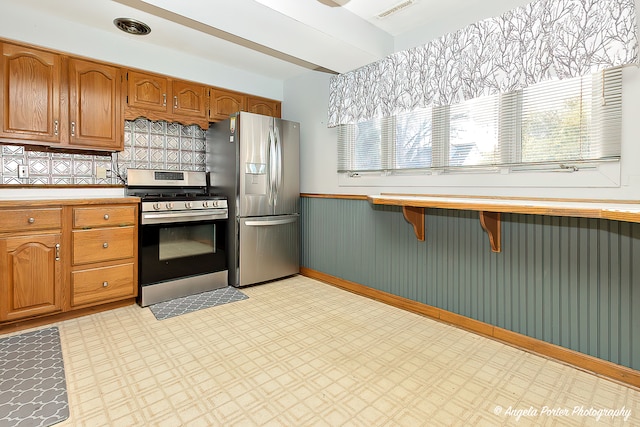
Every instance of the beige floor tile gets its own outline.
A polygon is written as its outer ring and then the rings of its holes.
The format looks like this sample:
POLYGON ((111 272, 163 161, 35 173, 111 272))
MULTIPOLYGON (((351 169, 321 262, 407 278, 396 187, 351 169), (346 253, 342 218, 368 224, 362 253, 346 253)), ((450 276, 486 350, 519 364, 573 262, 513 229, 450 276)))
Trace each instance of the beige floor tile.
POLYGON ((300 276, 244 289, 248 299, 157 322, 150 310, 136 305, 59 323, 66 371, 71 417, 59 426, 413 426, 525 426, 640 425, 640 395, 638 391, 561 364, 300 276), (596 419, 593 415, 556 416, 539 414, 544 406, 551 408, 624 409, 631 411, 626 423, 622 417, 596 419), (538 415, 522 414, 528 407, 538 411, 538 415))

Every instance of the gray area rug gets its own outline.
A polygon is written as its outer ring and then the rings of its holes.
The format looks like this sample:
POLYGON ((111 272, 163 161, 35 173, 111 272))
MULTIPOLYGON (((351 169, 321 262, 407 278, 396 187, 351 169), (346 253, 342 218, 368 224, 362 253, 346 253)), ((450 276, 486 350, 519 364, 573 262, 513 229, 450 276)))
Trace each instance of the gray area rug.
POLYGON ((65 375, 58 327, 49 328, 0 339, 0 427, 16 426, 49 426, 69 418, 69 412, 65 375))
POLYGON ((163 320, 169 318, 203 309, 249 298, 248 296, 233 287, 229 286, 224 288, 179 298, 165 302, 151 305, 149 307, 157 320, 163 320))

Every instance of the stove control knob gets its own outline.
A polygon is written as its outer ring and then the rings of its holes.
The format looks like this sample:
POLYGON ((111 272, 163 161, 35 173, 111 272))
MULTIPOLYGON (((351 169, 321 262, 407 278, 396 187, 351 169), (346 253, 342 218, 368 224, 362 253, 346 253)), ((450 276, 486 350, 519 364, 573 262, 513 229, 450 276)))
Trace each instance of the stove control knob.
POLYGON ((171 209, 173 209, 174 205, 173 203, 166 203, 166 208, 170 210, 171 209))
POLYGON ((160 210, 161 206, 161 204, 159 203, 154 203, 153 205, 153 209, 156 210, 160 210))
POLYGON ((204 201, 202 204, 202 205, 204 208, 208 208, 209 207, 209 203, 208 201, 204 201))
POLYGON ((218 207, 218 201, 213 201, 212 204, 213 207, 218 207))
POLYGON ((187 209, 191 209, 192 207, 192 202, 185 202, 185 208, 187 209))

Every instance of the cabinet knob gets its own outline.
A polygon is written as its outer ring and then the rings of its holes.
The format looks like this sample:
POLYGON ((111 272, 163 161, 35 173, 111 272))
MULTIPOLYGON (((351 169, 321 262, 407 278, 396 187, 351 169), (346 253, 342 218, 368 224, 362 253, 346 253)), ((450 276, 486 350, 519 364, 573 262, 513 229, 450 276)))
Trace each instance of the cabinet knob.
POLYGON ((76 125, 75 121, 72 121, 71 124, 71 136, 75 136, 75 131, 76 125))
POLYGON ((32 217, 31 217, 28 219, 28 223, 33 224, 35 221, 36 220, 32 217))
POLYGON ((105 249, 109 247, 107 246, 109 246, 107 242, 106 242, 104 243, 103 244, 103 248, 105 248, 105 249))
POLYGON ((104 281, 102 285, 103 287, 107 287, 108 286, 108 282, 106 281, 104 281))
POLYGON ((109 219, 109 215, 107 214, 105 214, 104 217, 105 220, 108 220, 109 219))

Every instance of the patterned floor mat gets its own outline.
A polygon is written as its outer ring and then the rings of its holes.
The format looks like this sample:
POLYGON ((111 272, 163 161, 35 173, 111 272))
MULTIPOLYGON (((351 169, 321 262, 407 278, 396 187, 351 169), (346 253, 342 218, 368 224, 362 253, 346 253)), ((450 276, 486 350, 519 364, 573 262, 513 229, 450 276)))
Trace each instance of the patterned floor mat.
POLYGON ((240 300, 246 299, 249 297, 233 287, 229 286, 224 288, 179 298, 165 302, 154 304, 149 306, 156 319, 162 320, 183 314, 240 300))
POLYGON ((9 426, 50 426, 69 418, 69 412, 65 374, 58 327, 49 328, 8 337, 0 339, 0 427, 9 426))

